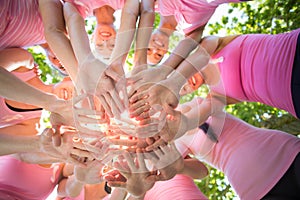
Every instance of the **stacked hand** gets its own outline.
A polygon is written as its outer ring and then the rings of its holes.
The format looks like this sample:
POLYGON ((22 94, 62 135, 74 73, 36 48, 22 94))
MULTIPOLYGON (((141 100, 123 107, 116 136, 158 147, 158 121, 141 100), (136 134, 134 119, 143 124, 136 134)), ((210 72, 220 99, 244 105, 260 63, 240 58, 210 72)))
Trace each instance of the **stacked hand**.
POLYGON ((126 182, 120 181, 112 176, 108 175, 104 177, 108 182, 109 186, 114 187, 120 187, 125 189, 131 194, 134 196, 139 197, 143 196, 148 190, 152 188, 155 182, 156 178, 156 172, 151 172, 147 169, 144 158, 145 159, 144 155, 141 151, 137 150, 136 156, 137 159, 135 160, 130 153, 126 152, 123 154, 124 158, 120 156, 118 162, 115 162, 115 163, 114 167, 119 170, 122 175, 126 178, 126 182))

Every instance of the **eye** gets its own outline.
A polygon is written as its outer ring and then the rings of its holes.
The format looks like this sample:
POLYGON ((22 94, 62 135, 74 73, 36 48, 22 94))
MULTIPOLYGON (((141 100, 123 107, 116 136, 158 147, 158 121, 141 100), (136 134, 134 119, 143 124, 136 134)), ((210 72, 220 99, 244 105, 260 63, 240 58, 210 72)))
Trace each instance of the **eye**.
POLYGON ((97 43, 96 48, 101 49, 102 49, 104 48, 104 44, 98 44, 97 43))
POLYGON ((155 58, 157 59, 161 59, 163 55, 161 54, 155 54, 155 58))

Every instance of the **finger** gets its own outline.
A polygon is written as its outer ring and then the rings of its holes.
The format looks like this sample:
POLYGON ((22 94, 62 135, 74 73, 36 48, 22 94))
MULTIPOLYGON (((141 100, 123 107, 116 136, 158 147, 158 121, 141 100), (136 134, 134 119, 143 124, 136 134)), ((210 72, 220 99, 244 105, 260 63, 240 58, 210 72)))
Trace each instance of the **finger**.
POLYGON ((88 96, 86 95, 88 94, 83 93, 85 94, 83 94, 73 97, 72 102, 73 100, 73 105, 75 105, 81 101, 88 96))
POLYGON ((126 188, 126 183, 122 182, 108 182, 108 184, 107 182, 108 186, 113 187, 126 188))
POLYGON ((102 94, 100 97, 99 95, 99 100, 101 103, 101 104, 103 107, 105 111, 109 116, 110 117, 114 117, 112 112, 111 111, 111 107, 110 109, 108 102, 107 104, 106 100, 102 94))
POLYGON ((138 93, 137 93, 130 98, 129 101, 131 103, 138 102, 136 101, 141 100, 148 97, 148 92, 146 91, 138 93))
POLYGON ((79 157, 84 158, 84 157, 88 159, 89 160, 93 160, 94 157, 89 153, 89 152, 74 148, 70 150, 70 154, 75 155, 79 157))
POLYGON ((164 145, 166 143, 162 138, 156 141, 152 144, 147 147, 146 146, 146 151, 152 151, 156 149, 160 146, 164 145))
POLYGON ((139 75, 140 74, 135 74, 137 75, 134 75, 130 77, 126 78, 127 83, 131 85, 132 84, 134 84, 139 81, 143 79, 144 78, 139 75))
POLYGON ((121 97, 121 100, 123 100, 123 105, 126 107, 123 109, 128 108, 129 104, 129 102, 127 90, 127 84, 124 78, 124 81, 120 82, 118 82, 116 87, 117 89, 118 94, 117 95, 121 97))
POLYGON ((144 153, 146 159, 150 160, 153 164, 158 163, 159 159, 159 157, 152 151, 150 152, 144 153))
POLYGON ((118 119, 120 118, 120 112, 124 110, 123 107, 122 102, 121 105, 119 104, 120 102, 120 97, 115 94, 115 92, 111 92, 109 93, 104 93, 103 95, 105 99, 105 100, 108 104, 114 117, 118 119), (120 109, 119 105, 120 106, 122 107, 120 109))
POLYGON ((148 104, 146 100, 147 99, 142 99, 142 100, 132 103, 129 108, 129 111, 133 111, 148 104))
POLYGON ((99 139, 103 138, 106 135, 101 131, 99 129, 99 131, 88 129, 90 128, 87 128, 80 124, 79 123, 76 127, 79 132, 77 133, 81 136, 90 136, 95 137, 99 139))
POLYGON ((113 70, 109 68, 108 67, 106 71, 105 69, 105 74, 111 78, 116 82, 120 81, 124 76, 125 75, 121 75, 116 72, 113 70))
POLYGON ((54 133, 53 129, 49 128, 46 128, 46 130, 45 128, 41 134, 41 140, 43 144, 45 144, 51 142, 52 142, 52 137, 54 134, 54 133))
POLYGON ((109 141, 115 145, 120 145, 129 147, 134 146, 136 146, 138 142, 137 140, 130 140, 114 139, 110 139, 109 141))
POLYGON ((140 126, 136 128, 136 133, 137 137, 145 138, 147 137, 151 137, 157 134, 158 134, 158 124, 150 124, 146 125, 140 126))
POLYGON ((147 119, 140 120, 139 123, 140 126, 143 125, 155 124, 159 124, 161 122, 157 119, 153 118, 145 118, 147 119))
POLYGON ((56 129, 56 131, 55 131, 53 136, 52 137, 52 143, 53 141, 54 146, 59 147, 62 143, 62 138, 60 133, 60 129, 56 129))
POLYGON ((133 159, 130 153, 126 152, 125 151, 124 156, 131 171, 133 172, 137 171, 137 169, 133 159))
POLYGON ((136 154, 137 156, 138 163, 139 167, 140 170, 144 171, 148 170, 147 169, 144 158, 144 153, 139 149, 138 149, 136 154))

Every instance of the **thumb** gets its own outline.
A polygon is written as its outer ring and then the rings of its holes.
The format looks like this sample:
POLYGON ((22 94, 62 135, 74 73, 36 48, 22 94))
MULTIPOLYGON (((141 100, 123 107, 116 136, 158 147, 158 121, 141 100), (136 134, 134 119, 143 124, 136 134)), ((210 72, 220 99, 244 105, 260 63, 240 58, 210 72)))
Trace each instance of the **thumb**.
POLYGON ((111 69, 107 69, 105 72, 106 75, 112 78, 115 82, 119 81, 123 78, 124 74, 122 75, 121 75, 113 70, 111 69))
POLYGON ((128 85, 133 84, 142 79, 142 77, 141 77, 137 74, 138 75, 134 75, 127 78, 127 83, 130 84, 128 85))

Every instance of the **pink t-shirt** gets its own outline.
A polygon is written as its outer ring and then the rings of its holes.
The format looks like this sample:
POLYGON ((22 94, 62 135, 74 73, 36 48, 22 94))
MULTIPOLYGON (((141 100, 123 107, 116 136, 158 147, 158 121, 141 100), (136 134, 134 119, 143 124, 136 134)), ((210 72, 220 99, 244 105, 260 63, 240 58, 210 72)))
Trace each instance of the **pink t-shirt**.
POLYGON ((300 29, 298 29, 287 33, 274 35, 260 34, 251 34, 238 36, 215 55, 212 56, 212 59, 222 58, 223 61, 217 64, 221 73, 222 83, 215 87, 211 87, 212 90, 217 92, 242 101, 259 102, 288 111, 293 115, 296 116, 291 94, 291 84, 292 70, 296 47, 297 38, 299 34, 300 29))
MULTIPOLYGON (((176 141, 176 145, 182 154, 192 153, 200 160, 205 162, 224 172, 233 188, 241 199, 248 200, 260 199, 270 191, 285 173, 297 155, 300 151, 300 139, 292 135, 276 130, 264 129, 260 129, 252 126, 239 119, 227 114, 222 132, 219 137, 219 142, 208 146, 209 140, 202 130, 196 129, 190 131, 176 141)), ((213 118, 212 116, 208 121, 209 124, 213 118)), ((214 130, 214 125, 210 127, 214 130)))
POLYGON ((175 0, 169 1, 163 0, 159 0, 157 10, 162 16, 169 16, 174 15, 177 22, 183 29, 184 33, 189 33, 201 26, 205 25, 209 20, 214 13, 216 9, 220 4, 226 3, 237 2, 241 2, 238 0, 175 0))
POLYGON ((0 156, 0 200, 43 200, 47 198, 57 184, 59 175, 59 166, 55 165, 50 168, 45 168, 35 164, 29 164, 22 162, 11 156, 0 156))
POLYGON ((1 0, 0 3, 0 50, 11 47, 26 47, 35 45, 45 43, 44 33, 44 29, 41 17, 39 11, 39 7, 38 0, 1 0))
MULTIPOLYGON (((154 186, 147 192, 144 198, 144 200, 177 200, 206 200, 208 199, 199 189, 195 184, 193 180, 193 179, 188 176, 180 174, 177 174, 175 177, 169 180, 165 181, 160 181, 156 182, 154 186)), ((110 195, 108 195, 102 200, 106 200, 110 199, 110 195)))
POLYGON ((117 10, 122 9, 125 2, 125 0, 66 0, 66 2, 69 2, 75 5, 78 11, 83 18, 93 16, 93 10, 100 7, 107 5, 111 7, 115 10, 117 10))
POLYGON ((206 200, 208 199, 199 189, 195 184, 193 181, 193 179, 188 176, 182 175, 183 174, 178 174, 173 178, 167 181, 162 181, 156 182, 152 189, 147 192, 145 196, 144 200, 157 200, 155 199, 164 200, 206 200))
MULTIPOLYGON (((15 125, 20 123, 24 121, 29 119, 40 118, 42 113, 42 111, 41 110, 35 111, 17 112, 12 110, 8 108, 5 102, 5 98, 1 97, 0 98, 0 128, 2 128, 15 125)), ((34 71, 35 70, 29 70, 31 71, 23 72, 11 72, 20 79, 25 82, 37 76, 36 75, 34 71)))

